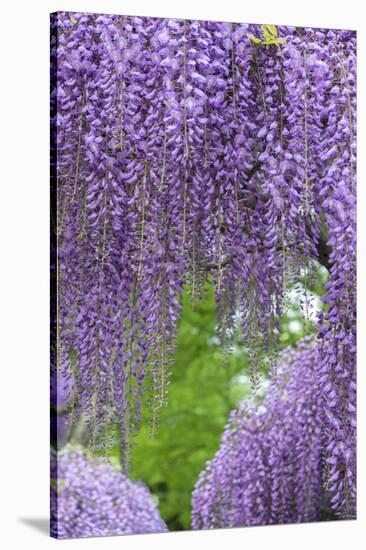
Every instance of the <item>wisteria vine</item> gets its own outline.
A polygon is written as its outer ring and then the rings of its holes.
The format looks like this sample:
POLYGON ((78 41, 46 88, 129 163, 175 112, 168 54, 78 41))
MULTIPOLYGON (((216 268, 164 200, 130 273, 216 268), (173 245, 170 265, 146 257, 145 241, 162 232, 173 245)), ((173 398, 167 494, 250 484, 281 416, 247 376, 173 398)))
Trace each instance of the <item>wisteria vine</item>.
MULTIPOLYGON (((197 300, 209 275, 215 286, 219 334, 224 342, 238 316, 249 351, 254 385, 259 369, 259 350, 276 351, 279 319, 288 287, 322 263, 330 272, 326 301, 329 309, 320 320, 318 342, 299 355, 305 387, 303 393, 317 404, 300 406, 288 432, 278 416, 284 407, 280 397, 271 397, 269 406, 276 410, 273 428, 263 415, 245 411, 243 425, 253 436, 241 443, 236 423, 224 442, 224 461, 230 445, 252 445, 253 465, 267 454, 279 481, 265 479, 265 464, 258 469, 257 483, 275 483, 272 509, 250 500, 254 486, 244 493, 230 484, 230 498, 246 500, 241 512, 225 503, 220 511, 211 511, 216 497, 210 494, 206 512, 197 512, 196 525, 233 524, 313 519, 314 481, 310 482, 306 496, 285 484, 289 460, 283 447, 297 429, 317 439, 308 462, 307 450, 295 443, 300 476, 321 476, 336 513, 343 517, 355 516, 355 326, 356 37, 354 32, 108 15, 59 13, 51 16, 51 145, 54 193, 56 200, 53 251, 57 257, 52 274, 58 293, 51 305, 54 316, 53 378, 69 389, 62 404, 54 391, 54 407, 64 406, 66 430, 72 430, 76 419, 82 417, 88 428, 88 444, 92 449, 104 443, 107 426, 119 426, 123 467, 127 471, 130 434, 139 423, 145 388, 149 387, 152 433, 156 429, 159 408, 166 403, 182 287, 190 281, 192 300, 197 300), (263 429, 266 434, 262 445, 269 445, 277 426, 282 438, 278 457, 259 447, 255 434, 263 429), (289 513, 288 502, 293 498, 304 505, 289 513)), ((210 489, 197 489, 196 502, 201 501, 200 491, 213 491, 222 471, 217 458, 218 470, 212 470, 210 489)))

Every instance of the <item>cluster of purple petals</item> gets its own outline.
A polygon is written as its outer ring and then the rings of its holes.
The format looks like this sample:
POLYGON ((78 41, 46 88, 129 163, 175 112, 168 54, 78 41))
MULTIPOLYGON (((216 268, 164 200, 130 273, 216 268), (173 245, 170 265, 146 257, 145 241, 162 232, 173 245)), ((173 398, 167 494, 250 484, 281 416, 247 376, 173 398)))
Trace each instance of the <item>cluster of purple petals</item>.
POLYGON ((322 419, 325 455, 325 484, 331 498, 331 507, 339 518, 354 518, 356 514, 356 90, 356 75, 355 38, 340 43, 333 43, 328 54, 333 63, 332 72, 328 69, 318 87, 320 99, 319 106, 326 128, 319 141, 319 157, 325 164, 321 179, 317 183, 322 201, 325 223, 328 233, 328 242, 331 250, 329 278, 325 300, 328 306, 327 312, 319 321, 319 382, 322 392, 322 419))
POLYGON ((71 448, 67 445, 63 450, 51 456, 51 535, 59 539, 160 532, 166 532, 167 528, 160 516, 157 508, 147 488, 141 483, 131 481, 112 467, 99 459, 88 458, 84 451, 71 448))
POLYGON ((317 373, 317 350, 313 340, 304 340, 297 350, 289 349, 281 354, 267 395, 261 404, 244 402, 240 408, 232 413, 224 433, 219 450, 200 475, 192 495, 192 525, 194 529, 262 525, 315 521, 320 517, 324 493, 322 486, 322 435, 320 411, 320 396, 317 373))
POLYGON ((250 348, 267 349, 271 348, 286 289, 309 265, 309 258, 323 260, 320 244, 326 227, 328 244, 333 253, 325 261, 330 270, 328 294, 329 312, 320 324, 322 348, 320 381, 324 410, 322 422, 328 455, 329 489, 334 495, 334 510, 348 517, 354 507, 355 305, 355 96, 356 40, 354 32, 278 26, 278 34, 286 40, 279 47, 256 45, 247 35, 263 36, 259 25, 85 14, 58 13, 52 17, 52 57, 57 83, 52 92, 53 126, 56 130, 58 286, 56 370, 70 378, 70 351, 76 355, 76 375, 73 381, 73 408, 89 422, 91 447, 96 445, 106 423, 119 424, 123 455, 127 454, 129 433, 139 422, 144 384, 153 389, 151 403, 154 430, 158 410, 165 402, 183 283, 189 279, 194 299, 210 274, 215 285, 218 316, 223 336, 240 312, 243 336, 250 348))

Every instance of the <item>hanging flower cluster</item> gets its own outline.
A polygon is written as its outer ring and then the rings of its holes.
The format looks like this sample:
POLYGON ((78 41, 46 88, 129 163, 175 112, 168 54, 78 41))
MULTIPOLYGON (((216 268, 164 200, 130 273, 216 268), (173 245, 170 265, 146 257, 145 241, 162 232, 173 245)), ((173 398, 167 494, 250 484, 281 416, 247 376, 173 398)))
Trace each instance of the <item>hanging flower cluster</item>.
POLYGON ((356 65, 354 40, 342 43, 333 43, 329 53, 333 62, 333 71, 326 73, 326 82, 332 77, 332 87, 318 84, 322 95, 321 118, 326 129, 319 142, 320 161, 327 162, 322 177, 317 183, 323 202, 324 222, 328 232, 328 242, 331 250, 330 261, 330 274, 325 301, 328 305, 328 313, 320 320, 319 333, 319 383, 322 390, 322 420, 326 461, 326 486, 331 496, 331 507, 340 518, 351 518, 356 516, 356 134, 356 108, 355 83, 356 65))
POLYGON ((274 378, 261 405, 245 402, 239 410, 233 412, 224 433, 219 451, 201 474, 192 496, 192 525, 194 529, 205 528, 232 527, 314 521, 319 518, 323 496, 322 481, 322 436, 320 412, 320 397, 317 372, 317 351, 313 341, 304 339, 297 351, 286 349, 276 366, 274 378))
POLYGON ((167 528, 160 516, 155 503, 148 490, 142 483, 132 482, 109 465, 98 459, 89 459, 83 451, 66 447, 51 459, 51 535, 59 539, 98 536, 106 536, 143 533, 166 532, 167 528))
POLYGON ((355 69, 354 44, 347 41, 342 54, 338 44, 333 44, 329 50, 336 69, 331 74, 324 67, 324 80, 318 83, 320 121, 327 128, 319 135, 317 163, 324 163, 322 171, 314 181, 320 201, 315 207, 321 220, 320 232, 327 231, 327 245, 331 251, 327 262, 330 272, 326 295, 327 313, 320 315, 316 342, 304 340, 297 351, 284 352, 280 366, 273 371, 273 380, 261 407, 245 404, 232 415, 223 437, 219 451, 200 476, 192 497, 192 524, 194 528, 208 528, 310 521, 321 519, 330 512, 343 519, 356 518, 356 207, 355 184, 355 69))
POLYGON ((355 65, 355 32, 263 26, 254 25, 102 15, 59 13, 52 17, 51 57, 54 86, 51 93, 52 119, 52 157, 57 175, 56 198, 57 284, 56 325, 57 343, 53 368, 71 381, 74 416, 82 416, 88 424, 92 448, 102 442, 107 424, 119 425, 123 461, 128 462, 129 433, 138 425, 145 383, 150 387, 152 430, 156 427, 158 409, 165 403, 182 287, 188 279, 195 300, 209 274, 215 284, 219 329, 223 342, 239 314, 244 338, 250 350, 253 380, 258 370, 258 350, 276 350, 277 327, 286 288, 319 262, 331 269, 327 301, 331 305, 321 329, 321 380, 324 404, 324 436, 327 441, 330 491, 334 493, 334 508, 342 513, 352 509, 354 474, 354 353, 355 65))

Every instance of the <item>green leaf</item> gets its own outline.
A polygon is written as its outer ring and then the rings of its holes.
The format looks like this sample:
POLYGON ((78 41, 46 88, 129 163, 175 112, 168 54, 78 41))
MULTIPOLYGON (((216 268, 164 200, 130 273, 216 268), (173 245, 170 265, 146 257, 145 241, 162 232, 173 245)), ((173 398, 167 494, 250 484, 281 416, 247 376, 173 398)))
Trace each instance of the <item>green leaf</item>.
POLYGON ((256 37, 252 34, 247 34, 247 37, 253 42, 257 44, 260 44, 262 42, 261 39, 260 39, 256 37))
POLYGON ((280 46, 278 45, 285 42, 285 39, 280 37, 278 38, 272 38, 264 40, 261 43, 264 45, 275 45, 280 46))
POLYGON ((272 25, 262 25, 262 31, 264 36, 272 37, 276 37, 277 35, 277 31, 276 26, 272 25))
POLYGON ((270 38, 268 39, 267 39, 263 41, 262 42, 263 45, 268 45, 277 44, 277 42, 275 38, 270 38))
POLYGON ((70 19, 71 23, 75 26, 77 23, 77 21, 73 15, 70 15, 70 19))

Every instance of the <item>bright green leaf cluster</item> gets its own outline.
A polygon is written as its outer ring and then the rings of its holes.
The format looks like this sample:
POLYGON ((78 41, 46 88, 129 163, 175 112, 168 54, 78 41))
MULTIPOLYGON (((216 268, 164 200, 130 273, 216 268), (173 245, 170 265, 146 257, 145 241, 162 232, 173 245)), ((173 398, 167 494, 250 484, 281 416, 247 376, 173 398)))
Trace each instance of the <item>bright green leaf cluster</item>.
POLYGON ((277 30, 276 26, 272 25, 261 25, 262 33, 262 38, 257 37, 252 34, 248 34, 247 36, 250 40, 256 44, 265 45, 276 45, 278 46, 286 42, 285 38, 278 36, 277 30))

